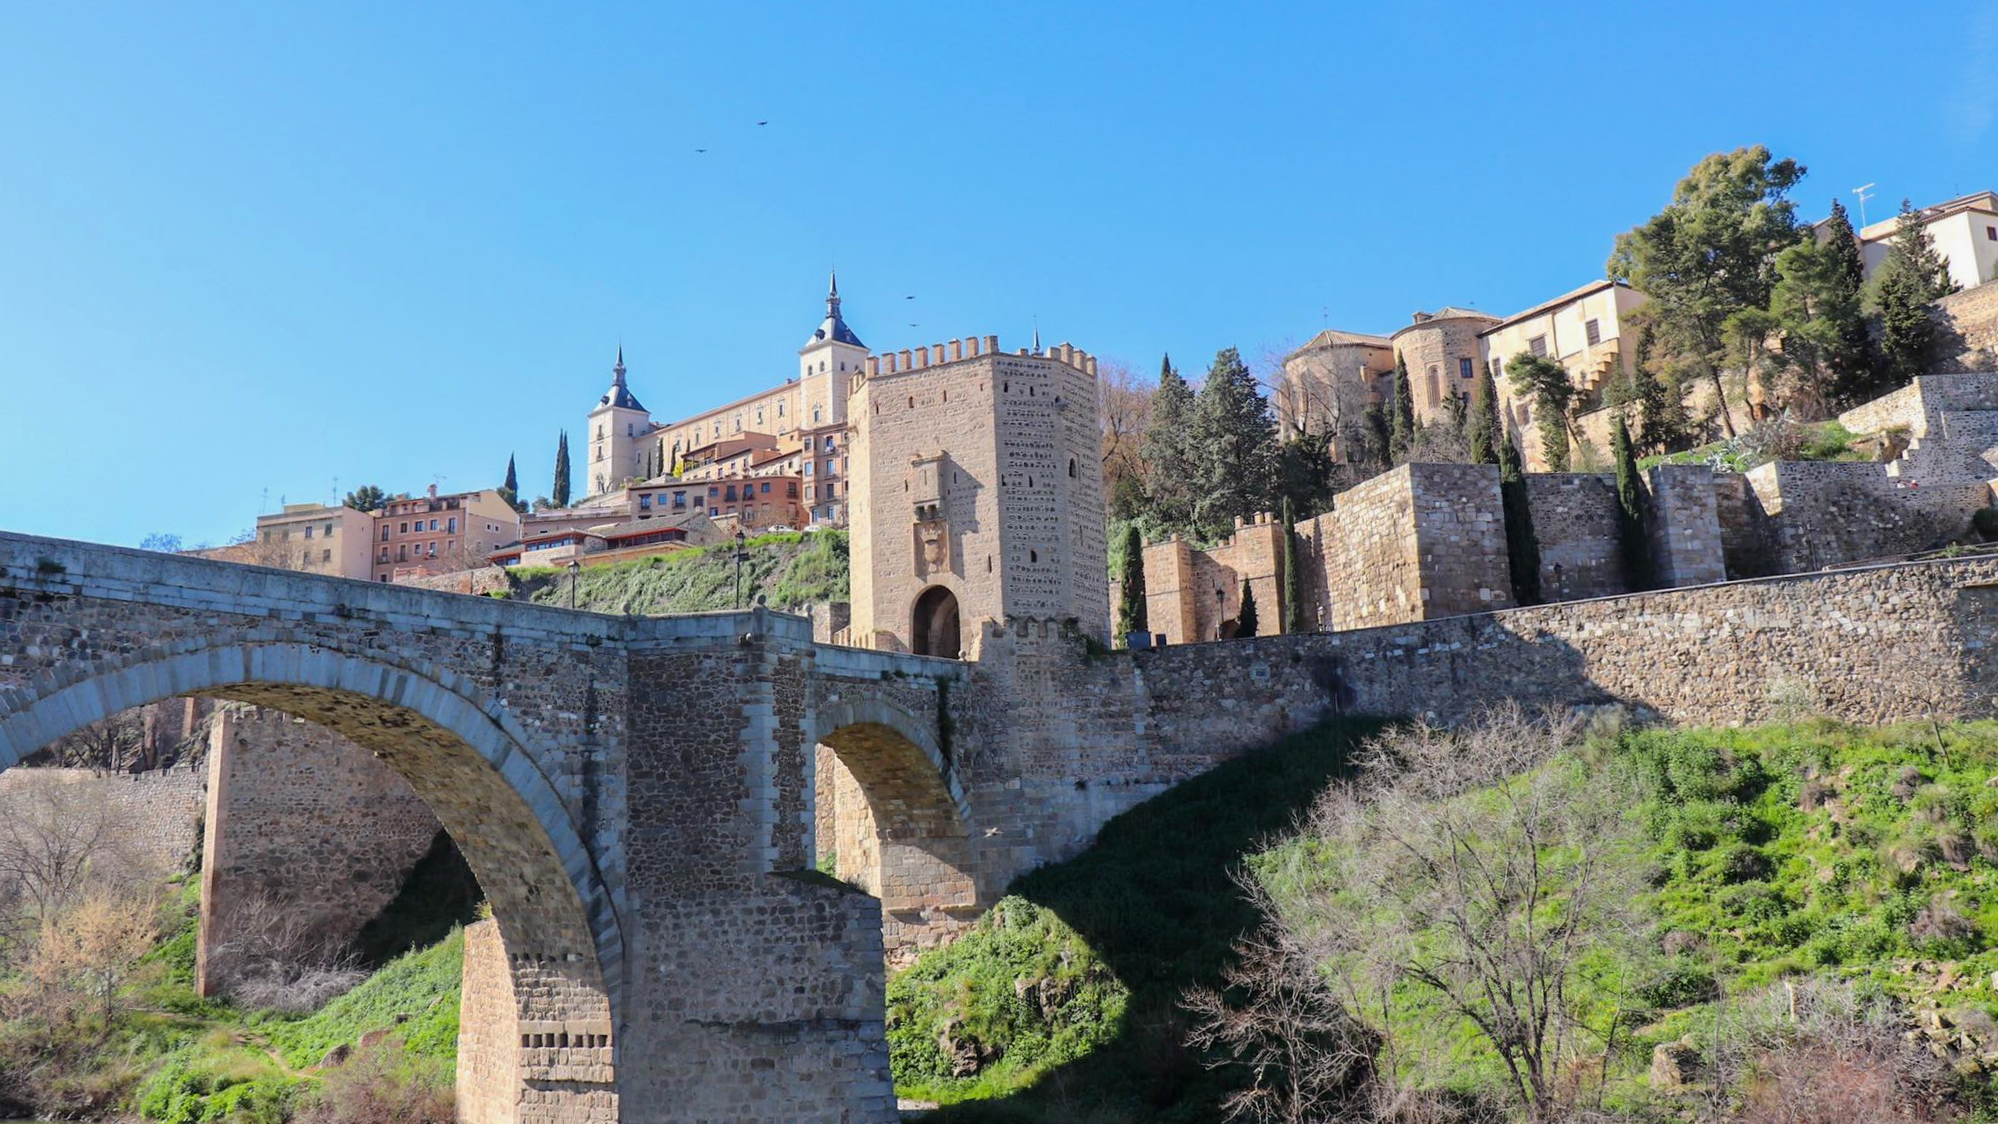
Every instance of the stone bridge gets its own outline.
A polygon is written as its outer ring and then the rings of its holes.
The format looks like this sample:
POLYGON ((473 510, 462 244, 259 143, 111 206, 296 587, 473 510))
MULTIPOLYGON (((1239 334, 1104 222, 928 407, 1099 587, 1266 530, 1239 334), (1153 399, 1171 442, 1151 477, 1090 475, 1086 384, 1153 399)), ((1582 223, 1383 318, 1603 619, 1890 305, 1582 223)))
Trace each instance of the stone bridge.
POLYGON ((1111 816, 1218 761, 1340 713, 1423 713, 1454 721, 1501 697, 1536 705, 1621 705, 1685 724, 1757 721, 1797 705, 1848 718, 1988 713, 1998 672, 1998 560, 1940 561, 1717 585, 1366 629, 1103 654, 1056 622, 986 623, 977 664, 814 645, 804 620, 763 611, 670 618, 619 617, 0 533, 0 769, 91 721, 173 695, 258 703, 320 724, 373 751, 405 778, 459 845, 492 905, 500 936, 491 963, 467 964, 466 992, 490 999, 494 1018, 468 1019, 461 1044, 460 1117, 469 1121, 894 1121, 885 1042, 884 959, 948 935, 993 901, 1019 872, 1078 851, 1111 816), (827 850, 862 893, 809 872, 827 850))
POLYGON ((203 696, 265 705, 322 724, 375 753, 404 777, 459 845, 491 903, 505 949, 518 1041, 485 1065, 507 1088, 460 1091, 498 1120, 895 1120, 883 1026, 883 925, 877 900, 814 875, 816 744, 832 746, 880 820, 882 863, 873 880, 893 911, 926 886, 974 900, 964 793, 955 780, 940 708, 964 664, 815 646, 803 620, 765 612, 634 619, 0 533, 0 769, 89 722, 171 696, 203 696))

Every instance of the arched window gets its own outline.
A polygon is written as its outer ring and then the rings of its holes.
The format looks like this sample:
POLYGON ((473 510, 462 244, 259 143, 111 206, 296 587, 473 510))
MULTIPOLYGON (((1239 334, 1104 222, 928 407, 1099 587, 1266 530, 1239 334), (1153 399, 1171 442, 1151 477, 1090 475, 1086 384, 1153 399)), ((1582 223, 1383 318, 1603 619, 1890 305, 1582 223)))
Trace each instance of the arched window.
POLYGON ((1076 459, 1071 458, 1068 463, 1068 476, 1072 479, 1078 478, 1078 471, 1076 459))

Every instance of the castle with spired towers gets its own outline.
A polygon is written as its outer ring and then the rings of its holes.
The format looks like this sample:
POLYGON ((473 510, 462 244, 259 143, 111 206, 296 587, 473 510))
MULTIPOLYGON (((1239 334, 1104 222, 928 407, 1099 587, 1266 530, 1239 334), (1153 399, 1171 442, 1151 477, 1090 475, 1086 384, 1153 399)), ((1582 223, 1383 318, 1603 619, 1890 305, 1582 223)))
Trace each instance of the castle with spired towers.
POLYGON ((588 414, 585 478, 591 496, 671 480, 708 481, 712 516, 737 488, 798 484, 812 525, 850 527, 852 567, 850 642, 864 647, 975 659, 986 622, 1002 628, 1009 617, 1061 620, 1102 641, 1109 635, 1105 504, 1100 460, 1096 358, 1068 344, 1001 352, 997 336, 967 337, 875 355, 845 322, 835 275, 829 284, 824 318, 798 353, 797 375, 775 388, 658 423, 628 385, 621 348, 610 387, 588 414))

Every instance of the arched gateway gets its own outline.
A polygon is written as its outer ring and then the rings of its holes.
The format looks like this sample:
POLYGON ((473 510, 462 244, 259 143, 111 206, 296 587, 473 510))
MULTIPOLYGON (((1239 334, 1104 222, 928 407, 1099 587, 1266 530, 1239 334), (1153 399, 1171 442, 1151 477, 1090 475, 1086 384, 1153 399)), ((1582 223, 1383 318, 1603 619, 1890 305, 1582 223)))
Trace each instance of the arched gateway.
MULTIPOLYGON (((0 769, 91 721, 170 696, 198 695, 268 706, 321 724, 382 756, 426 802, 460 847, 494 907, 505 969, 481 967, 482 982, 502 975, 513 992, 506 1033, 466 1034, 460 1093, 462 1119, 557 1124, 695 1119, 884 1122, 896 1119, 883 1029, 883 909, 872 899, 791 875, 812 865, 814 741, 822 737, 855 762, 889 839, 891 881, 929 887, 917 909, 971 904, 971 840, 939 732, 939 679, 957 676, 958 663, 815 647, 805 621, 762 612, 674 618, 615 617, 0 533, 0 769)), ((915 899, 887 895, 891 915, 915 899)))

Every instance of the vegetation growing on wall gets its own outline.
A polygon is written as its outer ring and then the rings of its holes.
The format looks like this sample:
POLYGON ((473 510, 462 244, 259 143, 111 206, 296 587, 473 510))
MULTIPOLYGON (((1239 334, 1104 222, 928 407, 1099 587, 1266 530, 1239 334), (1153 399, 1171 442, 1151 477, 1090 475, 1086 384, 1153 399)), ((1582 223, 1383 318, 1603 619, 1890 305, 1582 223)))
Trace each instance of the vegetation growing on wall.
MULTIPOLYGON (((584 567, 573 579, 565 569, 525 567, 515 571, 520 586, 512 596, 547 604, 570 605, 571 581, 575 582, 575 606, 597 612, 654 615, 728 610, 735 607, 735 550, 733 542, 687 549, 629 562, 584 567)), ((843 531, 769 533, 746 540, 742 573, 743 607, 755 606, 760 598, 769 608, 793 611, 830 601, 846 601, 849 597, 848 539, 843 531)))

